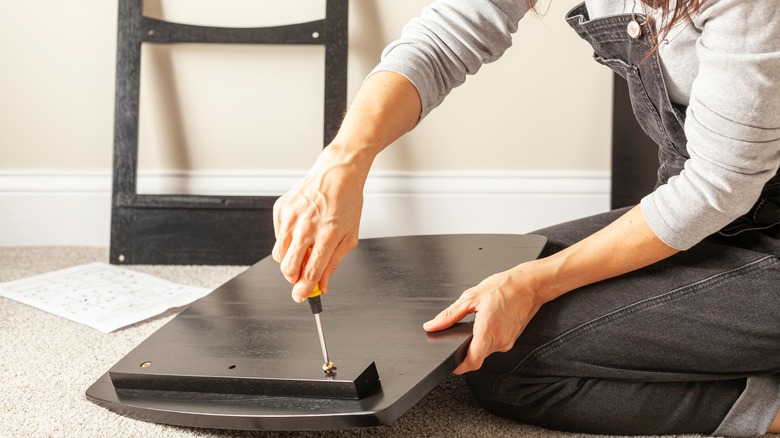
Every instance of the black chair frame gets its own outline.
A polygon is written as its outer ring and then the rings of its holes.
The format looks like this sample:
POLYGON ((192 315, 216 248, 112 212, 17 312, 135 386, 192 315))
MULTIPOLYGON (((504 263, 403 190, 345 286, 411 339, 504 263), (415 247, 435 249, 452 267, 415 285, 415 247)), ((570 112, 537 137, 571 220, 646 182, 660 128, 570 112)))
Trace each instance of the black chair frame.
POLYGON ((223 264, 246 265, 252 264, 269 254, 274 241, 272 211, 276 196, 226 196, 137 194, 139 98, 142 44, 210 43, 217 44, 268 44, 321 45, 325 46, 324 129, 323 148, 335 135, 346 107, 347 71, 348 0, 326 0, 326 16, 322 20, 282 26, 250 28, 231 28, 200 26, 169 22, 144 16, 142 12, 142 0, 120 0, 117 52, 112 210, 110 262, 116 264, 223 264))

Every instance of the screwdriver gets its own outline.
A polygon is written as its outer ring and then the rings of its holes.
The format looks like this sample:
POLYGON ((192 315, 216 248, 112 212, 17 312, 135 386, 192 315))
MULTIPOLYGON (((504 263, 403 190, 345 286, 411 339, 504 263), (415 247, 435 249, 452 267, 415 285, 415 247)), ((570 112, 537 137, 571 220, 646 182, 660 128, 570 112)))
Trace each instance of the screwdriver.
POLYGON ((321 347, 324 361, 322 368, 325 373, 330 374, 335 368, 333 363, 329 359, 320 317, 320 313, 322 312, 322 306, 321 297, 322 291, 318 284, 316 284, 311 294, 308 298, 308 302, 312 313, 314 315, 319 337, 321 347))

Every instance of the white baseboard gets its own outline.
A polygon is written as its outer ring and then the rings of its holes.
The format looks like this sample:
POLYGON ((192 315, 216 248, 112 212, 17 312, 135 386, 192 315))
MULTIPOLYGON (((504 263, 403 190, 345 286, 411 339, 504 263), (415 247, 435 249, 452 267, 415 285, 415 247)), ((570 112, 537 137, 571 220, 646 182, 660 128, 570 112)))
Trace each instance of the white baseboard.
MULTIPOLYGON (((373 172, 366 185, 361 238, 395 235, 458 233, 523 233, 552 224, 605 211, 609 208, 609 174, 602 172, 373 172)), ((109 246, 111 174, 107 172, 34 172, 0 171, 0 246, 76 245, 81 246, 109 246)), ((246 172, 141 172, 138 180, 140 193, 177 193, 257 195, 280 195, 294 185, 305 173, 270 171, 246 172)))

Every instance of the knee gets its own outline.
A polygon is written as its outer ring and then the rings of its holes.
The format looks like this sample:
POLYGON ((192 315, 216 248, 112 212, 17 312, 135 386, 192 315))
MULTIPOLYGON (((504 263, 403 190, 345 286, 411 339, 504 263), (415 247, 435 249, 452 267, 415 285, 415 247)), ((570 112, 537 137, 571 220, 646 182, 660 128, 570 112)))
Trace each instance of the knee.
POLYGON ((545 427, 551 427, 543 419, 552 412, 555 405, 564 400, 577 390, 571 379, 552 377, 534 377, 520 378, 513 376, 511 382, 501 378, 503 376, 478 370, 467 374, 466 379, 472 394, 477 402, 487 411, 500 416, 509 418, 529 424, 545 427))

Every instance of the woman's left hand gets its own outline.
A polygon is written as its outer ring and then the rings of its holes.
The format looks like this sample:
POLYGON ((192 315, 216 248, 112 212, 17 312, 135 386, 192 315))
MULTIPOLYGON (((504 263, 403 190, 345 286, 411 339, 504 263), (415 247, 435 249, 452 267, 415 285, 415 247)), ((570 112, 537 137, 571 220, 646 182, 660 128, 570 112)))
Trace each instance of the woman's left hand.
POLYGON ((523 269, 524 265, 520 265, 512 269, 492 275, 476 286, 465 291, 460 298, 430 321, 426 322, 423 326, 426 331, 431 332, 443 330, 450 327, 468 314, 475 313, 473 336, 464 360, 454 371, 455 375, 479 369, 486 357, 495 352, 506 352, 512 348, 516 340, 543 303, 530 276, 523 269))

